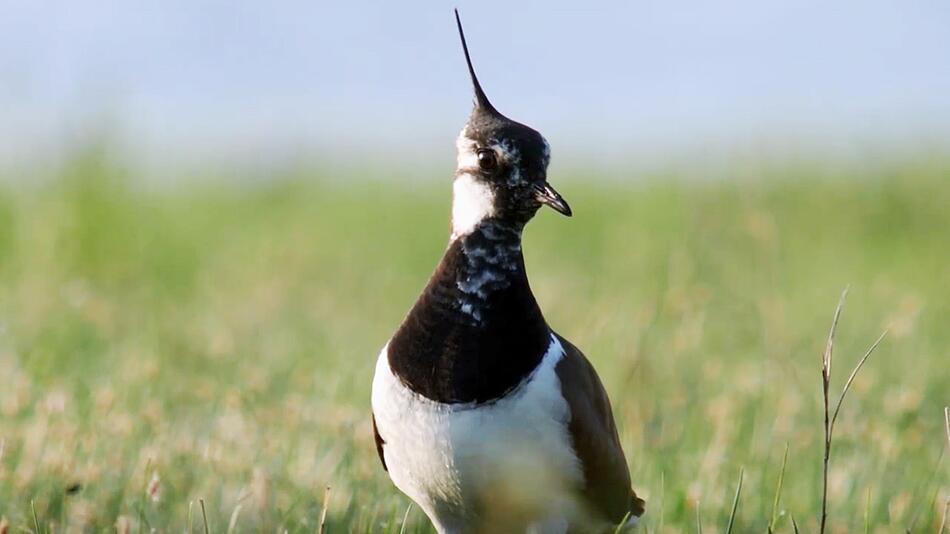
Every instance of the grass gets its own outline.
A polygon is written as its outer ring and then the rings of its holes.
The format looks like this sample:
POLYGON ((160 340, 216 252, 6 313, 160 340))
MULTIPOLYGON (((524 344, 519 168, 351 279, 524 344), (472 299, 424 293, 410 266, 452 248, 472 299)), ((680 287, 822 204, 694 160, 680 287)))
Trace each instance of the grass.
MULTIPOLYGON (((868 359, 883 340, 887 331, 881 334, 865 353, 855 366, 842 389, 832 413, 829 394, 830 390, 834 340, 841 314, 847 294, 847 288, 841 296, 835 311, 825 350, 822 356, 822 384, 825 432, 823 466, 822 505, 819 532, 823 534, 826 530, 827 521, 828 489, 828 479, 830 460, 833 442, 833 431, 844 400, 853 382, 868 359)), ((783 473, 785 460, 783 458, 783 473)), ((780 481, 784 475, 780 474, 780 481)))
MULTIPOLYGON (((429 532, 424 515, 393 487, 376 459, 369 419, 369 387, 377 352, 401 320, 444 249, 448 231, 448 182, 396 183, 302 171, 256 187, 203 180, 151 189, 93 153, 76 159, 38 185, 0 188, 0 512, 12 530, 111 529, 133 531, 429 532)), ((821 518, 825 437, 821 367, 828 316, 842 287, 851 286, 851 297, 835 339, 836 357, 849 368, 886 327, 890 335, 849 386, 848 402, 836 417, 833 454, 827 472, 828 532, 881 532, 938 530, 950 492, 943 408, 950 402, 950 251, 950 162, 917 161, 875 170, 801 165, 743 169, 737 179, 701 182, 656 175, 627 184, 621 175, 606 183, 581 174, 554 179, 577 213, 571 220, 543 212, 526 232, 526 259, 535 291, 550 323, 589 354, 611 395, 636 490, 647 499, 646 531, 683 532, 818 531, 821 518)))

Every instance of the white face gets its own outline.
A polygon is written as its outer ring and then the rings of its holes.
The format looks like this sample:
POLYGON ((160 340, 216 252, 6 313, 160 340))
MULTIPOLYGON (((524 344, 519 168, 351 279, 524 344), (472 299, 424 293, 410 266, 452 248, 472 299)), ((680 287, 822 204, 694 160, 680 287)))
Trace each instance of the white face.
POLYGON ((458 175, 453 185, 452 224, 452 240, 470 233, 483 219, 494 215, 494 194, 488 184, 480 181, 472 174, 467 173, 458 175))
POLYGON ((468 234, 484 219, 494 214, 494 193, 489 185, 479 179, 478 171, 479 167, 478 158, 476 152, 477 147, 476 142, 466 136, 466 129, 463 129, 456 141, 457 153, 457 176, 453 185, 452 226, 452 239, 468 234))

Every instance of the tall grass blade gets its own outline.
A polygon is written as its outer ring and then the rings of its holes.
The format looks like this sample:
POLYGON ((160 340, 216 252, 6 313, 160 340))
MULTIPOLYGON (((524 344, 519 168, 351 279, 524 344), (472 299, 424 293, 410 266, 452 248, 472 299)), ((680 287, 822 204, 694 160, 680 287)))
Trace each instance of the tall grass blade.
POLYGON ((30 501, 32 517, 36 534, 42 534, 38 521, 35 508, 35 501, 31 499, 30 501))
POLYGON ((944 410, 945 420, 945 424, 946 432, 947 436, 948 450, 950 450, 950 406, 946 406, 944 410))
POLYGON ((613 534, 620 534, 626 526, 627 522, 630 518, 631 512, 628 511, 616 527, 613 534))
MULTIPOLYGON (((944 534, 946 528, 948 524, 948 514, 950 514, 950 498, 949 496, 945 502, 940 525, 938 530, 938 534, 944 534)), ((948 450, 950 450, 950 406, 946 406, 944 410, 946 435, 947 435, 948 450)))
POLYGON ((408 518, 414 504, 410 503, 407 508, 405 513, 400 527, 399 534, 404 534, 408 522, 408 518))
POLYGON ((227 531, 227 534, 233 534, 235 531, 236 525, 240 512, 242 508, 242 504, 238 503, 235 507, 230 517, 227 531))
POLYGON ((319 526, 318 533, 323 534, 325 531, 326 521, 328 513, 329 503, 331 490, 331 486, 327 485, 325 488, 324 497, 323 507, 321 513, 319 526))
POLYGON ((940 491, 939 482, 937 482, 938 474, 942 465, 945 454, 945 450, 941 449, 936 465, 928 477, 926 482, 914 491, 912 502, 920 503, 915 509, 908 531, 914 531, 918 520, 921 514, 926 510, 933 509, 936 505, 940 491), (932 498, 926 503, 921 503, 921 497, 927 493, 927 488, 934 486, 934 492, 932 498))
POLYGON ((847 286, 842 292, 835 310, 832 323, 822 357, 822 366, 821 370, 822 382, 824 428, 823 479, 820 524, 820 533, 824 534, 827 516, 828 465, 830 457, 831 435, 830 400, 830 378, 833 356, 834 341, 837 327, 849 289, 847 286))
POLYGON ((664 527, 665 505, 665 471, 661 471, 660 498, 660 503, 659 520, 657 528, 657 532, 663 532, 664 527))
POLYGON ((829 431, 833 432, 834 426, 844 399, 850 388, 856 376, 870 356, 876 349, 886 336, 888 332, 886 329, 868 349, 852 371, 838 399, 831 421, 829 431))
POLYGON ((833 411, 830 410, 830 377, 833 355, 834 337, 848 290, 847 287, 842 293, 837 306, 822 359, 822 384, 825 439, 822 472, 822 488, 821 511, 819 533, 824 534, 826 529, 828 506, 828 481, 830 457, 833 440, 833 430, 843 402, 856 377, 870 356, 876 349, 886 336, 887 330, 883 332, 864 354, 853 369, 839 395, 833 411))
POLYGON ((840 318, 849 290, 849 285, 842 292, 835 310, 832 323, 826 343, 826 346, 822 356, 822 372, 824 377, 830 377, 833 355, 834 340, 837 328, 840 318))
POLYGON ((726 534, 731 534, 733 529, 740 499, 744 476, 744 467, 740 467, 739 472, 739 478, 733 502, 732 509, 726 531, 726 534))
POLYGON ((945 530, 947 526, 948 517, 948 513, 950 513, 950 498, 948 498, 945 503, 941 521, 940 526, 937 532, 939 534, 944 534, 945 530))
POLYGON ((777 521, 779 504, 784 481, 784 477, 787 465, 789 446, 786 442, 783 460, 775 493, 771 515, 767 531, 769 534, 773 534, 775 526, 777 521))
POLYGON ((203 522, 204 534, 210 534, 210 530, 207 516, 206 511, 205 503, 203 498, 199 498, 199 502, 202 514, 203 522))
POLYGON ((700 501, 696 501, 696 511, 697 533, 702 534, 703 532, 700 501))

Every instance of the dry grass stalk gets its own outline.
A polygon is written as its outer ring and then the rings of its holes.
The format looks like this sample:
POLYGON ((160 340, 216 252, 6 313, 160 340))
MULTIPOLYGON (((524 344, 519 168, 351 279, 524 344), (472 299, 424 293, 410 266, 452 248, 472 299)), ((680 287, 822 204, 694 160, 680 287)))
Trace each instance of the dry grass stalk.
POLYGON ((824 534, 827 514, 827 502, 828 468, 830 453, 831 434, 830 405, 830 378, 835 334, 840 317, 848 291, 846 286, 840 297, 834 314, 825 349, 822 356, 822 383, 824 418, 824 442, 823 475, 822 505, 820 523, 820 532, 824 534))
POLYGON ((115 524, 115 530, 116 534, 131 534, 132 530, 132 521, 127 515, 121 515, 117 517, 115 524))
POLYGON ((844 288, 838 301, 838 305, 835 309, 835 314, 831 322, 831 329, 828 333, 828 340, 825 344, 825 350, 821 357, 821 392, 824 403, 825 423, 825 445, 824 468, 822 480, 821 501, 821 528, 820 532, 825 533, 825 521, 828 516, 828 460, 831 454, 831 420, 830 416, 831 360, 834 353, 835 333, 838 329, 838 321, 841 317, 841 311, 844 306, 844 302, 848 295, 848 288, 844 288))
POLYGON ((948 517, 948 513, 950 513, 950 498, 948 498, 945 503, 940 526, 936 534, 944 534, 947 523, 948 517))
MULTIPOLYGON (((948 514, 950 514, 950 497, 948 497, 945 502, 940 525, 938 530, 938 534, 943 534, 948 523, 948 514)), ((947 435, 948 450, 950 450, 950 406, 946 406, 944 410, 946 435, 947 435)))
POLYGON ((202 514, 204 531, 204 534, 210 534, 210 530, 208 521, 206 511, 205 503, 203 499, 199 499, 199 502, 202 514))
POLYGON ((946 432, 947 436, 948 448, 950 448, 950 406, 946 406, 944 411, 945 419, 945 424, 946 432))
POLYGON ((228 525, 227 534, 232 534, 235 530, 238 517, 242 508, 242 504, 238 503, 235 507, 230 517, 229 523, 228 525))
POLYGON ((842 293, 835 311, 826 346, 822 356, 822 380, 824 423, 823 479, 820 523, 819 533, 824 534, 826 529, 828 492, 829 466, 834 426, 844 400, 855 378, 870 356, 883 340, 887 333, 886 329, 869 348, 851 372, 838 398, 833 411, 831 410, 830 397, 830 386, 834 341, 838 323, 848 292, 848 287, 842 293))
POLYGON ((848 291, 847 286, 842 293, 834 313, 833 319, 824 351, 822 357, 822 383, 824 418, 824 437, 823 478, 822 503, 820 526, 820 532, 824 534, 827 514, 827 501, 828 467, 830 452, 831 429, 830 410, 830 380, 833 352, 834 340, 837 327, 848 291))
POLYGON ((323 534, 325 531, 326 521, 328 512, 331 489, 331 486, 328 485, 325 487, 323 509, 322 507, 318 533, 323 534))

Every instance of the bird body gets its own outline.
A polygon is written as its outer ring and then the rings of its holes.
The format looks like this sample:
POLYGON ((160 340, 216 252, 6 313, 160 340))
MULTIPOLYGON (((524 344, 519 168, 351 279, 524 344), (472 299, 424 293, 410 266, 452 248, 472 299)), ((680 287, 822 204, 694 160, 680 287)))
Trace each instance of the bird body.
POLYGON ((538 366, 519 384, 504 396, 492 402, 451 404, 432 401, 412 391, 390 370, 387 349, 383 350, 378 361, 373 389, 376 424, 385 435, 384 456, 393 482, 425 511, 439 532, 489 532, 501 526, 533 526, 542 531, 551 529, 548 525, 566 525, 574 502, 569 488, 582 483, 582 472, 568 435, 569 409, 561 393, 555 369, 564 354, 560 343, 552 335, 549 347, 538 366))
POLYGON ((373 422, 378 454, 395 485, 422 508, 440 533, 593 531, 641 516, 644 504, 631 489, 629 474, 606 392, 585 355, 549 327, 529 286, 522 250, 523 227, 544 204, 567 216, 572 211, 545 178, 551 148, 537 131, 504 117, 490 104, 476 79, 459 21, 459 29, 476 95, 476 106, 456 142, 458 157, 453 193, 451 240, 438 266, 410 312, 378 357, 372 391, 373 422))

